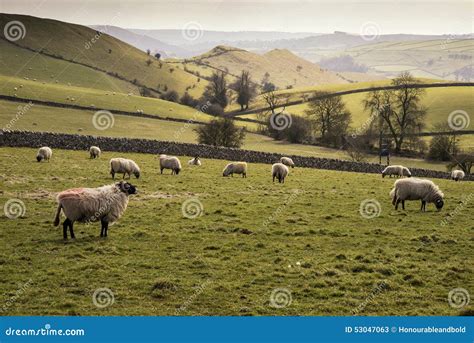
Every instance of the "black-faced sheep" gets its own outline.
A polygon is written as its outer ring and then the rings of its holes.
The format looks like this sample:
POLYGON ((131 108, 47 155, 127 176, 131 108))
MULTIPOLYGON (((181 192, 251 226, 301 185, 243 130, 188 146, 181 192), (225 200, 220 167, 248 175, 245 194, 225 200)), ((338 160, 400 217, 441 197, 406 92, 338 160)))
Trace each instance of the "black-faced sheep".
POLYGON ((171 169, 172 171, 171 175, 175 174, 178 175, 182 168, 180 160, 177 157, 173 156, 169 156, 162 154, 163 155, 159 155, 160 171, 161 174, 163 174, 163 170, 166 169, 171 169))
POLYGON ((233 178, 233 174, 241 174, 243 178, 246 178, 247 174, 247 163, 245 162, 232 162, 228 164, 227 164, 223 171, 223 176, 225 177, 231 175, 233 178))
POLYGON ((49 162, 52 156, 52 149, 48 147, 41 147, 38 151, 36 158, 37 162, 40 162, 44 160, 49 162))
POLYGON ((451 179, 457 181, 464 179, 465 175, 464 171, 460 170, 453 170, 451 174, 451 179))
POLYGON ((406 178, 404 179, 398 180, 394 183, 394 187, 390 193, 392 199, 392 203, 395 207, 395 210, 398 210, 398 206, 401 201, 402 205, 402 209, 405 210, 405 200, 421 200, 421 211, 426 212, 426 203, 434 203, 438 211, 441 210, 444 204, 444 194, 439 188, 439 187, 429 180, 413 178, 406 178))
POLYGON ((390 178, 392 175, 401 177, 404 176, 411 177, 411 173, 409 169, 403 166, 399 165, 390 165, 392 166, 387 166, 382 172, 382 177, 384 177, 389 174, 390 178))
POLYGON ((279 183, 284 183, 284 181, 286 177, 289 173, 289 169, 288 168, 285 164, 281 163, 276 163, 272 165, 272 174, 273 182, 275 182, 275 178, 277 178, 279 183))
POLYGON ((280 163, 281 163, 289 167, 294 168, 295 165, 292 159, 288 157, 281 157, 280 159, 280 163))
POLYGON ((89 150, 90 154, 90 158, 93 159, 100 157, 101 153, 101 151, 99 147, 95 146, 91 146, 89 150))
POLYGON ((111 169, 110 174, 111 174, 113 179, 114 179, 116 173, 123 173, 123 177, 124 179, 127 174, 130 180, 131 174, 133 174, 138 179, 140 176, 140 169, 139 167, 133 160, 121 158, 114 158, 110 160, 110 165, 111 169))
POLYGON ((188 165, 190 165, 201 166, 201 162, 198 156, 196 156, 196 157, 188 161, 188 165))
POLYGON ((136 187, 127 182, 121 181, 117 183, 96 188, 79 188, 66 190, 58 194, 57 199, 58 205, 56 215, 54 221, 54 226, 59 226, 61 210, 65 213, 66 219, 63 223, 63 238, 67 240, 67 229, 69 228, 71 238, 75 238, 73 227, 74 222, 77 221, 84 223, 101 221, 101 230, 100 237, 107 237, 108 226, 116 221, 122 216, 126 209, 128 204, 129 196, 137 193, 136 187))

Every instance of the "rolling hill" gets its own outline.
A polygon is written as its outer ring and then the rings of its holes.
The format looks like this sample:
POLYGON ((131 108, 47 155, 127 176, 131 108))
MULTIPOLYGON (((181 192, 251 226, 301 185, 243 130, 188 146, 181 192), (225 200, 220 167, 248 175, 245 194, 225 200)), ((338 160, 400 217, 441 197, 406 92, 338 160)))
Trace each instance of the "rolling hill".
MULTIPOLYGON (((21 15, 0 14, 0 24, 3 28, 9 21, 20 21, 25 28, 25 34, 23 38, 11 43, 49 56, 87 66, 125 80, 137 85, 142 85, 160 92, 167 90, 175 90, 182 95, 187 90, 194 96, 200 96, 206 84, 206 80, 200 80, 195 76, 185 71, 158 60, 142 51, 113 37, 87 27, 53 20, 21 15)), ((5 39, 3 30, 0 34, 0 38, 5 39)))
POLYGON ((224 46, 218 46, 206 53, 185 61, 188 63, 193 62, 206 65, 223 70, 227 70, 230 74, 239 75, 242 70, 249 70, 254 82, 259 82, 267 72, 269 75, 269 80, 279 88, 296 87, 300 87, 333 83, 348 83, 348 81, 334 73, 322 69, 317 65, 303 59, 284 49, 270 51, 262 55, 247 51, 242 49, 224 46))

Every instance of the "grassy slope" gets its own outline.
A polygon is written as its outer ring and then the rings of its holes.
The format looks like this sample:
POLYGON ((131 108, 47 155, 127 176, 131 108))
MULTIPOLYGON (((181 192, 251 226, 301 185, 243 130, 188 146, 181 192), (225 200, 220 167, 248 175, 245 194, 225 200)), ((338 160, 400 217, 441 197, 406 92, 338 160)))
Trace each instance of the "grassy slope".
POLYGON ((212 119, 210 115, 197 111, 193 108, 170 102, 159 99, 131 95, 110 91, 57 84, 43 84, 37 81, 27 80, 11 77, 0 76, 0 83, 7 85, 0 89, 1 94, 13 96, 16 95, 21 98, 56 102, 75 105, 90 106, 94 105, 97 109, 104 108, 114 110, 122 110, 132 112, 136 112, 138 108, 148 114, 154 114, 163 117, 186 119, 194 118, 194 120, 206 122, 212 119), (19 85, 23 85, 22 89, 19 85))
MULTIPOLYGON (((104 33, 93 41, 96 31, 83 26, 52 20, 20 15, 0 14, 0 26, 3 27, 8 21, 15 20, 21 21, 26 29, 25 38, 17 41, 19 45, 43 51, 50 54, 59 55, 65 58, 99 68, 106 71, 115 72, 129 80, 137 79, 140 83, 155 89, 160 84, 163 90, 164 85, 183 94, 188 86, 192 87, 189 92, 195 96, 201 95, 207 81, 197 82, 197 77, 191 74, 163 63, 161 69, 157 60, 145 53, 104 33), (150 66, 145 65, 148 59, 155 60, 150 66), (89 44, 90 48, 85 48, 89 44)), ((1 33, 3 38, 3 30, 1 33)))
POLYGON ((223 178, 220 173, 226 161, 204 160, 201 169, 186 166, 179 176, 159 175, 155 156, 139 154, 119 154, 134 159, 142 167, 143 177, 133 181, 141 193, 133 197, 123 218, 110 229, 108 239, 99 239, 99 225, 75 224, 76 240, 63 243, 61 229, 52 227, 55 206, 54 193, 67 188, 84 186, 93 187, 110 183, 108 159, 118 154, 105 152, 99 160, 88 160, 88 153, 56 150, 50 163, 34 162, 35 149, 0 148, 0 170, 1 185, 0 204, 17 197, 26 205, 26 217, 19 219, 0 218, 0 263, 2 267, 0 290, 2 304, 15 295, 20 286, 31 280, 23 294, 7 308, 6 315, 265 315, 350 315, 359 306, 368 303, 359 315, 458 315, 460 311, 448 306, 447 293, 455 287, 473 288, 472 268, 473 244, 469 238, 474 227, 472 222, 473 202, 468 202, 444 228, 440 224, 445 215, 454 210, 466 194, 466 183, 443 180, 435 180, 446 195, 446 208, 439 214, 430 205, 427 213, 419 213, 419 202, 408 202, 406 212, 392 210, 388 194, 394 180, 382 179, 377 175, 358 174, 295 168, 284 185, 271 183, 269 165, 250 164, 248 178, 223 178), (270 295, 275 288, 285 288, 291 292, 292 304, 279 310, 269 306, 270 295), (92 304, 93 291, 105 287, 114 293, 115 303, 102 310, 92 304), (185 200, 198 197, 203 206, 204 214, 196 219, 183 218, 182 205, 185 200), (364 219, 359 213, 360 203, 366 199, 376 199, 381 205, 381 215, 373 219, 364 219), (373 298, 374 287, 384 280, 387 287, 373 298))
POLYGON ((24 79, 27 78, 30 80, 36 79, 37 83, 49 85, 52 84, 59 86, 71 86, 101 90, 138 94, 138 88, 130 83, 116 78, 90 68, 50 57, 27 50, 16 46, 0 38, 0 49, 2 52, 0 55, 0 74, 3 78, 0 82, 0 90, 1 94, 6 94, 3 92, 18 85, 8 82, 10 77, 13 81, 16 78, 24 79))
MULTIPOLYGON (((140 138, 175 141, 191 143, 196 143, 196 136, 193 130, 197 126, 187 124, 161 120, 157 120, 116 115, 113 127, 102 131, 95 128, 92 122, 93 112, 76 110, 54 108, 35 105, 15 121, 16 113, 19 113, 19 104, 0 100, 0 127, 4 127, 12 123, 10 129, 89 134, 87 135, 140 138)), ((271 152, 282 154, 347 159, 346 155, 342 151, 334 149, 276 141, 266 136, 251 133, 247 133, 243 148, 256 151, 271 152)), ((393 158, 391 163, 399 163, 411 167, 418 167, 445 171, 445 163, 430 163, 420 159, 393 158)), ((375 163, 379 162, 376 157, 372 157, 370 161, 375 163)))

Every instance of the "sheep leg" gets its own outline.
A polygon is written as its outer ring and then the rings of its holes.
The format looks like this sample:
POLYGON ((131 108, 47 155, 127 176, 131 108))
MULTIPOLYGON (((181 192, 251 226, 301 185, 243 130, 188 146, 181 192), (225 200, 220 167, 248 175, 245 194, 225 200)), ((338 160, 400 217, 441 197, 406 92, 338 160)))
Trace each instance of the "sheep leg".
POLYGON ((405 200, 402 200, 402 209, 405 210, 405 200))
MULTIPOLYGON (((68 239, 67 235, 67 231, 69 226, 71 222, 67 217, 63 223, 63 236, 64 240, 67 240, 68 239)), ((72 236, 71 238, 73 238, 72 236)))
POLYGON ((163 174, 163 169, 165 168, 160 168, 160 174, 163 174))
POLYGON ((273 175, 273 184, 275 181, 275 175, 273 175))
POLYGON ((73 223, 74 222, 70 221, 69 227, 71 238, 71 239, 75 239, 75 237, 73 229, 73 223))
POLYGON ((397 199, 395 205, 395 210, 398 210, 398 206, 401 201, 400 199, 397 199))
POLYGON ((101 232, 100 237, 107 237, 108 223, 105 219, 101 219, 101 232))
POLYGON ((423 201, 422 199, 421 206, 421 210, 422 212, 426 212, 426 201, 423 201))

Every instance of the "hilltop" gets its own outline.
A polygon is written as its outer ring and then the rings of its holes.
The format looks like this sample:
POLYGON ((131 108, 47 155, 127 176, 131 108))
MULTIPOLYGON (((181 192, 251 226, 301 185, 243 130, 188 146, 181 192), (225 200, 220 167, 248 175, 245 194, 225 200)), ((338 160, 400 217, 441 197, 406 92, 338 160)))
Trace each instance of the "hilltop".
POLYGON ((318 65, 310 62, 300 57, 285 49, 275 49, 262 55, 242 49, 220 45, 206 53, 185 61, 188 62, 194 62, 207 65, 211 67, 226 70, 233 75, 239 75, 242 70, 249 70, 254 82, 259 82, 268 72, 270 82, 274 83, 278 88, 299 87, 332 83, 348 83, 345 79, 335 73, 324 70, 318 65))

